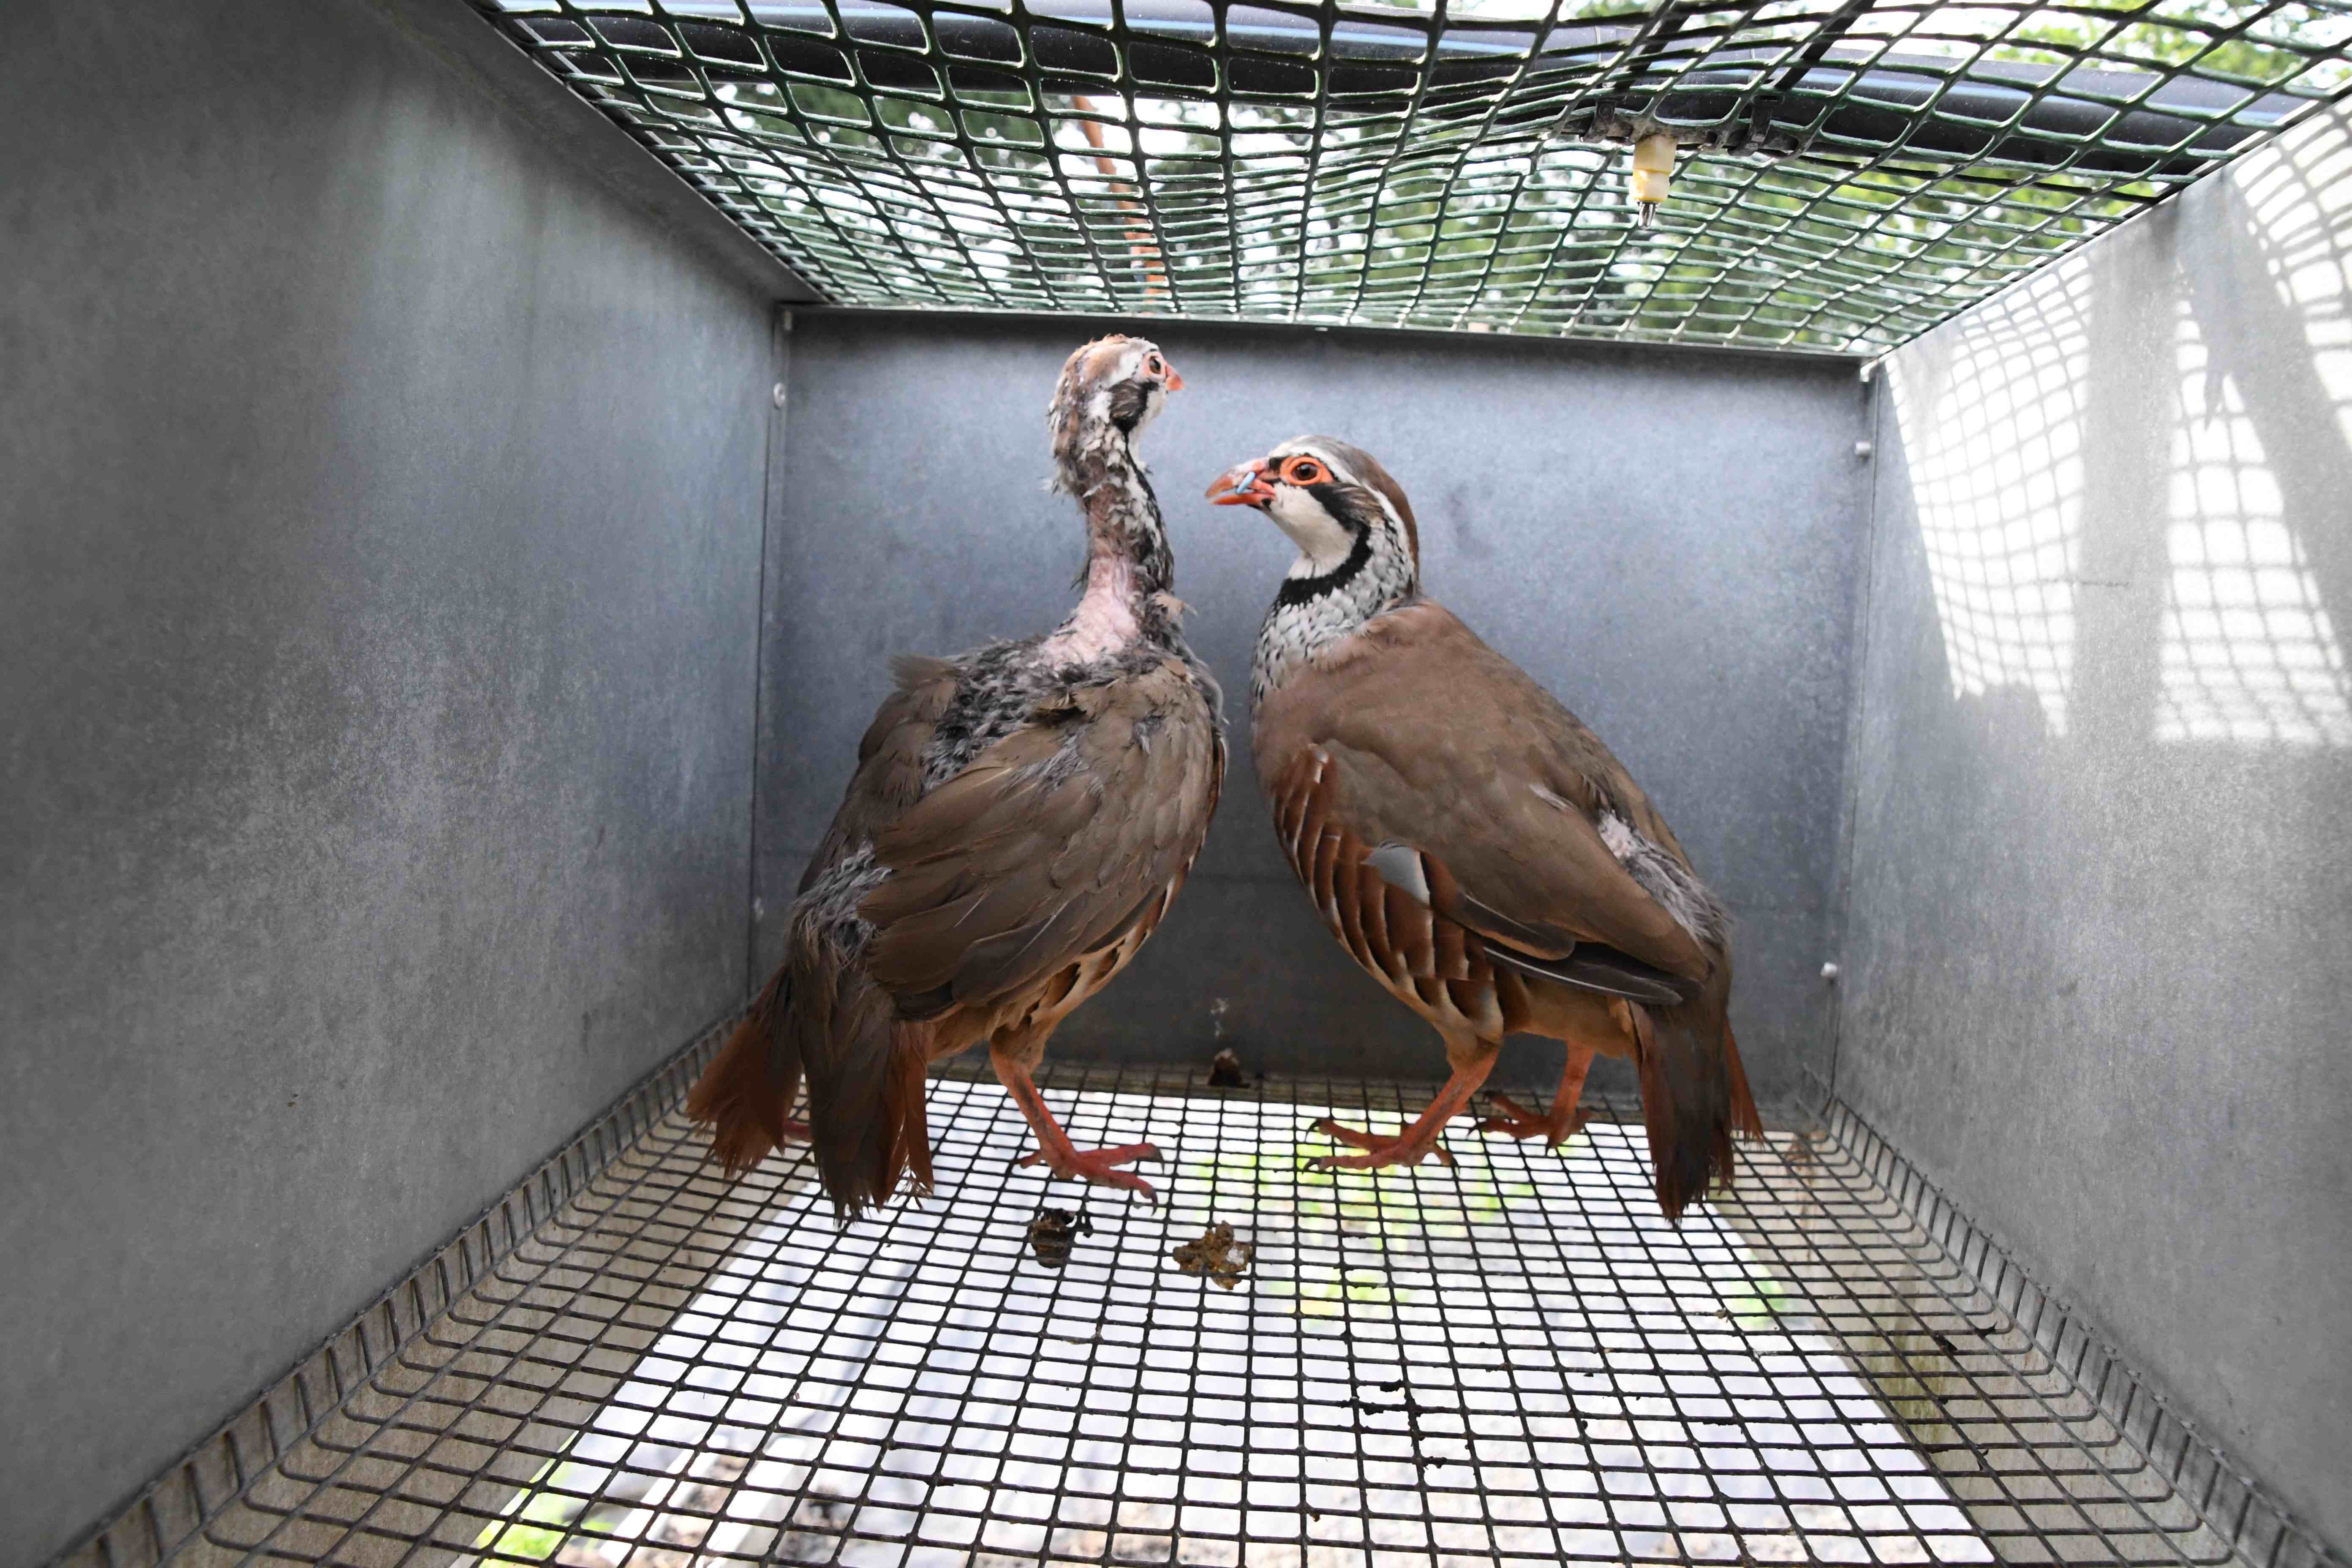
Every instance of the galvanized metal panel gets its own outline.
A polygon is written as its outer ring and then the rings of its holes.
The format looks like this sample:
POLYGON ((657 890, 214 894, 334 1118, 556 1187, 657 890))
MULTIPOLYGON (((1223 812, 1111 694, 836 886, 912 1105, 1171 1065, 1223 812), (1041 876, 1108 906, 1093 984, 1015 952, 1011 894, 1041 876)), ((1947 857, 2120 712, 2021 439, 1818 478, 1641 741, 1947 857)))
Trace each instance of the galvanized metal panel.
POLYGON ((757 587, 771 367, 765 291, 691 247, 369 5, 14 5, 0 20, 0 1320, 1 1563, 37 1562, 329 1333, 742 992, 757 587))
POLYGON ((1857 799, 1838 1090, 2183 1404, 2197 1423, 2334 1541, 2352 1542, 2352 1163, 2342 1131, 2352 1094, 2347 923, 2352 917, 2352 433, 2351 119, 2336 112, 1892 358, 1856 754, 1857 799))

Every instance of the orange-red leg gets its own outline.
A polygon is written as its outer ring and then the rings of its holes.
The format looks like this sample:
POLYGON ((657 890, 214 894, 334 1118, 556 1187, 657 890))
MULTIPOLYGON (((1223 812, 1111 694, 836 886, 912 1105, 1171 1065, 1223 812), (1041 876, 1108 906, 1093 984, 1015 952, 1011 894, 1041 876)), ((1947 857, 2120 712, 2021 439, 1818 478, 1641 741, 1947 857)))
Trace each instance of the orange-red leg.
POLYGON ((1056 1176, 1131 1190, 1153 1201, 1155 1189, 1139 1175, 1115 1167, 1140 1160, 1159 1158, 1157 1148, 1149 1142, 1091 1151, 1078 1151, 1051 1113, 1025 1068, 992 1048, 991 1065, 1037 1135, 1040 1147, 1015 1163, 1021 1166, 1044 1164, 1056 1176))
POLYGON ((1339 1141, 1368 1151, 1364 1154, 1320 1156, 1308 1162, 1308 1168, 1364 1170, 1414 1164, 1433 1156, 1450 1166, 1455 1162, 1438 1141, 1446 1123, 1464 1110, 1492 1068, 1496 1052, 1485 1050, 1471 1066, 1456 1068, 1443 1089, 1420 1117, 1395 1138, 1384 1140, 1369 1133, 1344 1127, 1328 1117, 1316 1121, 1313 1128, 1339 1141))
POLYGON ((1570 1044, 1560 1083, 1549 1113, 1539 1114, 1527 1110, 1509 1098, 1498 1093, 1490 1096, 1502 1113, 1486 1119, 1479 1123, 1480 1131, 1501 1132, 1519 1140, 1543 1136, 1551 1148, 1564 1143, 1584 1126, 1587 1120, 1579 1108, 1583 1084, 1596 1053, 1592 1047, 1570 1044))

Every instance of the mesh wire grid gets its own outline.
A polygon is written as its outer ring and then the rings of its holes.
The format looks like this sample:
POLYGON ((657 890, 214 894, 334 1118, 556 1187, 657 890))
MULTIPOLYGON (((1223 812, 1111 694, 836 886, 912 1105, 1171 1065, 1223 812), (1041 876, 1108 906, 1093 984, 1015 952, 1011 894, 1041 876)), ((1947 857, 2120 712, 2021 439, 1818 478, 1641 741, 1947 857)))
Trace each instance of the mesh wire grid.
POLYGON ((2352 0, 1748 0, 1720 5, 1555 0, 476 0, 550 68, 637 137, 837 304, 1310 321, 1874 353, 1895 346, 2352 88, 2352 0), (1664 130, 1685 153, 1656 227, 1637 224, 1624 142, 1664 130))
POLYGON ((1901 1168, 1849 1117, 1838 1131, 1780 1131, 1747 1154, 1737 1200, 1695 1209, 1678 1232, 1655 1215, 1637 1124, 1599 1119, 1561 1152, 1457 1132, 1458 1167, 1332 1177, 1301 1171, 1314 1114, 1409 1115, 1426 1089, 1327 1081, 1216 1091, 1134 1070, 1066 1070, 1048 1086, 1081 1142, 1150 1136, 1165 1152, 1159 1208, 1011 1170, 1028 1131, 993 1082, 940 1079, 930 1089, 939 1195, 836 1226, 801 1154, 726 1184, 675 1107, 709 1039, 653 1085, 600 1170, 572 1169, 570 1195, 425 1316, 413 1302, 384 1316, 374 1345, 331 1351, 68 1560, 74 1563, 589 1564, 683 1568, 733 1563, 918 1565, 1180 1563, 1394 1568, 1559 1562, 2308 1563, 2329 1561, 2223 1469, 2185 1462, 2179 1429, 2101 1388, 2112 1376, 1947 1247, 1879 1176, 1901 1168), (1234 1289, 1177 1270, 1168 1254, 1220 1219, 1257 1248, 1234 1289), (1043 1206, 1086 1215, 1063 1257, 1030 1234, 1043 1206))

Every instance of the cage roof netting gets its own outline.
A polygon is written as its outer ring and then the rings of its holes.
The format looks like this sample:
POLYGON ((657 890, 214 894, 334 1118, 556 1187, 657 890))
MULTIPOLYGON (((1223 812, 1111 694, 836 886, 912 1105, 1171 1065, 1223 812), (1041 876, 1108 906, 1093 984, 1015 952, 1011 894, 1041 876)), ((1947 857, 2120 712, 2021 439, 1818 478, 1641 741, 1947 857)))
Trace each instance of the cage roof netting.
POLYGON ((872 307, 1092 312, 1427 328, 1874 353, 1898 344, 2352 89, 2352 0, 1747 0, 1741 4, 1466 0, 477 0, 543 63, 635 134, 831 301, 872 307), (1663 132, 1680 148, 1670 199, 1643 227, 1630 189, 1632 143, 1663 132))

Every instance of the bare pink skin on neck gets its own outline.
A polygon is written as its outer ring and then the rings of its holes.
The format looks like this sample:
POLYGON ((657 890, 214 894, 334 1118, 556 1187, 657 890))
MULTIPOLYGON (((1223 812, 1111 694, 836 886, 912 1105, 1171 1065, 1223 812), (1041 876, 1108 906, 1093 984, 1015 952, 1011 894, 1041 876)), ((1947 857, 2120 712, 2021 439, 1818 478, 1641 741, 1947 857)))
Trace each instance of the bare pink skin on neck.
POLYGON ((1131 561, 1121 552, 1098 547, 1089 562, 1087 590, 1066 625, 1041 647, 1041 653, 1055 663, 1093 662, 1133 643, 1139 636, 1135 574, 1131 561))

